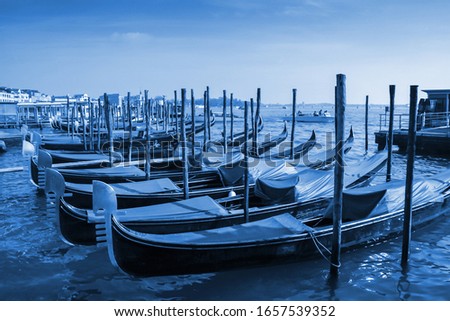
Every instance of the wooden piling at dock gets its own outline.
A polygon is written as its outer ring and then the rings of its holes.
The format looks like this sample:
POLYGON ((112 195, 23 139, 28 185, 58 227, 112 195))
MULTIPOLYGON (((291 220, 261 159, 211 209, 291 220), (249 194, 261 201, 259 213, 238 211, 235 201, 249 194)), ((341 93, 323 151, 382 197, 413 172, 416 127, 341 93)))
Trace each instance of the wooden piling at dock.
POLYGON ((225 155, 227 152, 227 140, 226 121, 226 90, 223 90, 223 147, 223 151, 225 155))
POLYGON ((113 129, 112 128, 113 124, 112 123, 113 121, 112 116, 113 118, 111 107, 108 100, 108 96, 105 92, 104 94, 104 98, 105 114, 105 118, 107 126, 108 137, 109 147, 109 166, 112 167, 113 161, 113 137, 112 133, 113 129))
POLYGON ((151 159, 150 156, 151 152, 150 131, 150 121, 149 109, 148 94, 148 90, 144 90, 144 102, 143 109, 145 122, 146 138, 145 159, 145 167, 144 165, 146 179, 149 180, 150 178, 150 163, 151 159))
POLYGON ((90 96, 88 99, 89 111, 89 134, 90 138, 89 145, 89 150, 92 151, 94 150, 94 137, 93 118, 94 114, 93 116, 94 111, 93 104, 91 101, 91 100, 90 96))
POLYGON ((132 158, 132 145, 133 141, 132 134, 133 136, 132 119, 131 105, 130 98, 130 92, 128 92, 127 95, 127 108, 128 120, 129 134, 128 141, 129 145, 128 150, 128 162, 132 163, 131 162, 132 158))
POLYGON ((196 132, 195 127, 195 103, 194 92, 192 88, 191 91, 191 124, 192 122, 191 129, 191 154, 194 161, 195 161, 195 141, 196 143, 195 136, 196 132))
POLYGON ((248 105, 247 101, 245 101, 244 108, 244 137, 247 137, 244 141, 244 163, 243 161, 244 169, 244 204, 243 209, 244 207, 244 212, 245 222, 249 222, 249 183, 248 160, 248 133, 249 129, 248 118, 248 105))
POLYGON ((290 152, 290 159, 294 159, 294 139, 295 135, 296 117, 296 101, 297 89, 293 88, 295 89, 292 89, 293 98, 292 107, 292 124, 291 133, 290 152))
POLYGON ((395 100, 395 85, 390 85, 389 89, 390 95, 390 107, 389 113, 390 111, 389 125, 387 141, 388 147, 387 169, 386 176, 386 180, 387 182, 391 181, 392 163, 392 157, 393 135, 394 116, 395 100))
POLYGON ((342 74, 337 74, 335 118, 335 129, 336 159, 334 171, 334 187, 333 210, 333 226, 332 247, 330 272, 332 276, 338 276, 340 264, 341 240, 342 212, 343 199, 344 177, 343 147, 344 139, 345 112, 346 104, 346 76, 342 74))
POLYGON ((369 105, 369 97, 370 96, 366 95, 365 106, 365 151, 367 154, 368 150, 368 123, 369 105))
POLYGON ((207 112, 207 137, 208 141, 211 141, 211 118, 210 101, 210 97, 209 86, 207 86, 206 89, 206 107, 205 105, 207 112))
POLYGON ((232 142, 234 139, 234 119, 233 102, 233 93, 231 93, 230 96, 230 138, 232 142))
POLYGON ((183 191, 184 199, 189 199, 189 187, 188 168, 189 168, 187 156, 187 150, 186 133, 185 118, 186 110, 185 112, 186 89, 182 87, 181 92, 181 135, 182 159, 183 181, 183 191))
POLYGON ((407 159, 405 195, 404 218, 402 252, 401 264, 404 268, 408 263, 410 252, 410 246, 412 227, 412 197, 414 173, 414 164, 416 144, 415 145, 416 137, 417 109, 418 86, 414 85, 410 87, 410 99, 409 122, 408 136, 407 159))
POLYGON ((258 125, 258 121, 260 116, 261 100, 261 88, 257 88, 256 108, 255 114, 253 122, 253 146, 252 150, 256 153, 257 152, 258 140, 258 129, 257 131, 258 125))

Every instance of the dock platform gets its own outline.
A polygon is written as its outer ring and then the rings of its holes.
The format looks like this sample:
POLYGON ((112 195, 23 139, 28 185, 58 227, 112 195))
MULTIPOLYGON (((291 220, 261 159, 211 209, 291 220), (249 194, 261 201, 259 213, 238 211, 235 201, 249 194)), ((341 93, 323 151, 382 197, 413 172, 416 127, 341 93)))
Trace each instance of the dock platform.
MULTIPOLYGON (((450 127, 444 126, 444 127, 422 129, 416 133, 416 153, 424 155, 443 156, 450 157, 450 127)), ((398 146, 400 151, 406 151, 408 140, 408 129, 398 129, 393 131, 393 145, 398 146)), ((386 129, 375 133, 375 141, 378 145, 378 149, 383 149, 386 145, 388 132, 386 129)))

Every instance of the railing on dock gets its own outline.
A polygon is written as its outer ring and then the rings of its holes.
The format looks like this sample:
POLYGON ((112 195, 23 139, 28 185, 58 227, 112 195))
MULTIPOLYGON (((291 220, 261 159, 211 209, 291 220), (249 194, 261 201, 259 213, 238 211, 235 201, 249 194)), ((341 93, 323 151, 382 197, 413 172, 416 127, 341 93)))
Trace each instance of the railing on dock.
MULTIPOLYGON (((427 128, 446 127, 450 128, 449 124, 450 120, 450 113, 444 112, 437 113, 421 113, 417 115, 417 130, 422 130, 427 128)), ((409 114, 403 113, 401 114, 394 114, 394 129, 403 130, 408 130, 409 122, 409 114)), ((379 114, 379 128, 380 132, 383 129, 387 130, 389 123, 389 113, 379 114)))

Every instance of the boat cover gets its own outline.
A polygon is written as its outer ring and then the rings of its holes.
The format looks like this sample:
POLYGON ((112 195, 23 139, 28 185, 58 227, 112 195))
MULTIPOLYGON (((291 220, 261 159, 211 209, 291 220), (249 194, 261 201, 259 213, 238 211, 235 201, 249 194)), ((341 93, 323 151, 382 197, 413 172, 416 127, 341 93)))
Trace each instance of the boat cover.
MULTIPOLYGON (((330 170, 326 171, 306 168, 296 167, 292 171, 293 167, 286 167, 283 172, 281 167, 278 167, 279 171, 267 171, 267 174, 272 174, 272 178, 268 175, 262 175, 256 180, 255 187, 255 195, 266 201, 272 200, 273 203, 284 202, 294 202, 292 201, 304 202, 316 199, 333 198, 334 182, 334 172, 330 170)), ((349 186, 378 167, 386 160, 387 152, 382 151, 361 162, 357 166, 351 165, 345 166, 344 175, 344 186, 349 186)))
POLYGON ((204 246, 206 245, 217 246, 221 245, 226 246, 242 245, 255 242, 259 243, 267 241, 274 241, 292 237, 312 229, 288 214, 282 214, 265 219, 243 224, 220 228, 193 232, 189 232, 170 234, 150 234, 133 231, 123 227, 135 236, 148 241, 169 245, 190 246, 204 246))
MULTIPOLYGON (((136 182, 117 183, 109 184, 114 190, 117 195, 122 195, 126 196, 133 195, 145 195, 154 193, 171 192, 181 192, 181 189, 176 185, 168 178, 162 178, 160 179, 155 179, 136 182)), ((66 182, 66 187, 68 191, 75 192, 80 192, 89 194, 93 192, 93 184, 84 184, 72 183, 66 182)))
MULTIPOLYGON (((200 196, 202 197, 193 198, 174 202, 140 207, 126 209, 120 211, 125 214, 118 217, 121 222, 141 220, 152 221, 150 220, 163 221, 183 220, 184 218, 193 219, 196 213, 202 218, 207 219, 225 216, 230 214, 227 210, 211 198, 208 196, 200 196)), ((88 210, 88 216, 94 215, 95 217, 93 210, 88 210)))
POLYGON ((297 194, 296 186, 299 182, 299 178, 305 169, 301 169, 293 167, 284 162, 278 166, 268 170, 262 174, 256 179, 254 191, 255 195, 264 201, 272 203, 287 202, 295 202, 297 194))
POLYGON ((244 155, 239 151, 237 151, 233 150, 225 154, 221 152, 211 152, 211 151, 203 153, 203 163, 209 167, 232 166, 232 165, 237 163, 243 159, 244 155))
POLYGON ((91 168, 75 169, 59 169, 59 172, 64 176, 65 174, 70 175, 85 176, 94 178, 100 176, 115 177, 119 177, 123 176, 128 178, 145 177, 145 172, 141 170, 135 166, 116 166, 114 167, 91 168))
MULTIPOLYGON (((244 165, 244 161, 243 159, 235 163, 231 163, 224 165, 219 166, 218 169, 220 175, 223 183, 226 186, 230 186, 243 185, 244 165)), ((248 160, 249 180, 250 184, 253 184, 257 178, 261 176, 261 174, 270 171, 274 174, 278 172, 272 170, 280 165, 286 162, 283 160, 276 160, 255 158, 249 157, 248 160)))
MULTIPOLYGON (((343 205, 342 220, 355 220, 373 217, 388 213, 392 213, 403 209, 405 202, 405 182, 402 180, 397 180, 378 185, 352 189, 348 190, 343 193, 343 205)), ((450 186, 450 171, 448 170, 429 178, 419 178, 414 180, 412 195, 412 206, 415 207, 430 203, 443 202, 444 198, 442 192, 450 186)), ((332 210, 328 210, 324 217, 332 218, 332 210)))
POLYGON ((100 160, 109 161, 109 155, 105 154, 89 152, 82 152, 76 153, 78 152, 62 151, 55 151, 47 150, 47 152, 49 152, 51 156, 70 161, 83 161, 100 160))

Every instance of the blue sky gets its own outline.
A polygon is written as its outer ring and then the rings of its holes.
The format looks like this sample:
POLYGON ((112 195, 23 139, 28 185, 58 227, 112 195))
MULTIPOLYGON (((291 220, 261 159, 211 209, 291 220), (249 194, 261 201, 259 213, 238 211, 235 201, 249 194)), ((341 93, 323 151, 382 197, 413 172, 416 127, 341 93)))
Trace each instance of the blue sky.
POLYGON ((298 100, 306 103, 333 102, 335 78, 339 72, 347 75, 347 103, 364 103, 365 95, 369 95, 371 103, 385 103, 389 101, 388 85, 397 84, 397 102, 408 102, 409 85, 419 85, 419 89, 450 87, 450 42, 450 2, 442 0, 419 1, 359 0, 184 0, 110 0, 66 0, 62 1, 0 0, 0 85, 23 88, 34 88, 50 94, 87 93, 96 97, 104 92, 135 93, 148 88, 151 95, 172 95, 174 89, 193 88, 199 98, 206 86, 210 86, 212 97, 220 96, 224 88, 243 100, 255 96, 257 87, 261 88, 263 101, 268 103, 291 102, 291 88, 298 88, 298 100))

